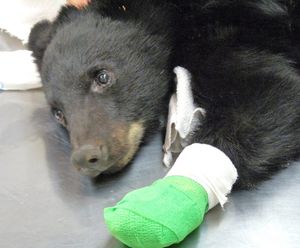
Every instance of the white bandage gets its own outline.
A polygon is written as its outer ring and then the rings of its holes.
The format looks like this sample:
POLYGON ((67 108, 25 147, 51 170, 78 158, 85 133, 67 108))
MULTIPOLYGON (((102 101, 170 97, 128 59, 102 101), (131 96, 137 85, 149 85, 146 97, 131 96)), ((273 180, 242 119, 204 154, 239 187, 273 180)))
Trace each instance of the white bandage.
POLYGON ((166 135, 164 147, 164 164, 168 167, 172 165, 177 156, 179 155, 174 165, 166 176, 185 176, 194 180, 204 187, 208 194, 209 202, 209 210, 219 203, 223 206, 227 200, 226 196, 231 190, 233 185, 238 177, 236 169, 229 158, 221 151, 213 146, 202 144, 191 144, 191 138, 193 134, 200 126, 206 115, 206 110, 195 105, 193 97, 191 83, 192 77, 188 71, 181 67, 176 67, 174 71, 176 75, 177 87, 176 93, 172 97, 169 104, 169 112, 166 135))
POLYGON ((185 68, 181 67, 176 67, 174 71, 176 75, 177 86, 176 93, 172 95, 169 104, 169 111, 164 148, 164 157, 163 161, 166 166, 169 167, 173 164, 176 158, 183 149, 185 147, 190 144, 190 139, 193 132, 199 125, 205 116, 206 112, 203 108, 197 107, 194 103, 191 84, 191 75, 185 68))
POLYGON ((185 176, 201 184, 208 194, 209 204, 209 209, 213 208, 219 203, 223 206, 227 201, 227 196, 231 191, 233 185, 236 181, 238 176, 236 168, 231 161, 221 150, 209 145, 195 143, 185 148, 180 154, 172 168, 166 176, 185 176))

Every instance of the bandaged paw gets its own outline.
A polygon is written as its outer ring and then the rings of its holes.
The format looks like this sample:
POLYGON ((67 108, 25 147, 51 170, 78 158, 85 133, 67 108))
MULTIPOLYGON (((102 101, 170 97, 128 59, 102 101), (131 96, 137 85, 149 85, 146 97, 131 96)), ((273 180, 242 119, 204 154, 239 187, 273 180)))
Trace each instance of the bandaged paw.
POLYGON ((157 181, 150 186, 132 192, 127 195, 114 207, 105 209, 104 216, 108 228, 113 235, 122 242, 130 247, 137 248, 160 248, 169 246, 180 242, 202 223, 206 211, 219 203, 224 204, 227 200, 226 196, 230 191, 237 178, 237 173, 235 168, 228 157, 221 151, 211 146, 202 144, 194 144, 185 148, 176 161, 173 167, 165 178, 157 181))
POLYGON ((123 200, 114 207, 105 209, 104 215, 106 223, 111 233, 122 242, 130 247, 137 248, 157 248, 166 247, 182 241, 187 235, 201 224, 206 211, 208 207, 208 197, 206 192, 203 187, 189 178, 177 176, 172 176, 157 181, 152 185, 132 192, 125 196, 123 200))

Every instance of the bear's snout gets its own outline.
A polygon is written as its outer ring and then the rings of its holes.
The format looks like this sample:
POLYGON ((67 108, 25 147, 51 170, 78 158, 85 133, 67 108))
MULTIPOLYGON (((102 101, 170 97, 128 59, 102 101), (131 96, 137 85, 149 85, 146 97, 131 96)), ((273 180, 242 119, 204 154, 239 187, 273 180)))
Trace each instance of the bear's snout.
MULTIPOLYGON (((119 121, 114 122, 110 122, 110 125, 104 125, 107 127, 101 130, 98 125, 92 125, 93 122, 87 122, 91 125, 85 124, 83 126, 88 125, 88 128, 83 129, 79 122, 75 122, 79 125, 73 124, 70 134, 71 141, 73 149, 71 159, 72 164, 83 174, 92 177, 96 177, 101 174, 117 172, 126 166, 131 161, 135 154, 144 135, 144 128, 142 122, 123 123, 119 121)), ((104 126, 103 122, 99 125, 104 126)))
POLYGON ((102 173, 101 172, 105 171, 110 163, 108 160, 108 151, 106 146, 102 145, 98 146, 90 145, 84 145, 73 151, 73 152, 71 160, 72 160, 72 164, 80 171, 84 174, 91 176, 97 176, 102 173))

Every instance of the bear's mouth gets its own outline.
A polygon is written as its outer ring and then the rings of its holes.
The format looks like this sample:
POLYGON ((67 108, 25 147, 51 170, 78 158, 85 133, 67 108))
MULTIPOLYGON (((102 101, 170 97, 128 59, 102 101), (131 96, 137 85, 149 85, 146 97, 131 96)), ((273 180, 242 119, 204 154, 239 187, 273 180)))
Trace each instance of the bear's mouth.
POLYGON ((83 175, 88 176, 94 178, 100 175, 103 171, 97 170, 98 169, 88 168, 79 168, 78 171, 83 175))

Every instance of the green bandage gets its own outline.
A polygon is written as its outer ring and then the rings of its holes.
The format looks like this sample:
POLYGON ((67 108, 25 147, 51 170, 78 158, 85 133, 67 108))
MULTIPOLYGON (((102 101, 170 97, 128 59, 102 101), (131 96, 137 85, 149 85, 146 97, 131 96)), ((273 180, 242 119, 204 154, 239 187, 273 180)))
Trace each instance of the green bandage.
POLYGON ((130 192, 114 207, 104 209, 104 216, 106 224, 113 235, 122 242, 130 247, 137 248, 157 248, 166 247, 181 241, 201 224, 208 207, 208 197, 207 193, 203 187, 191 179, 181 176, 171 176, 157 181, 150 186, 130 192))

